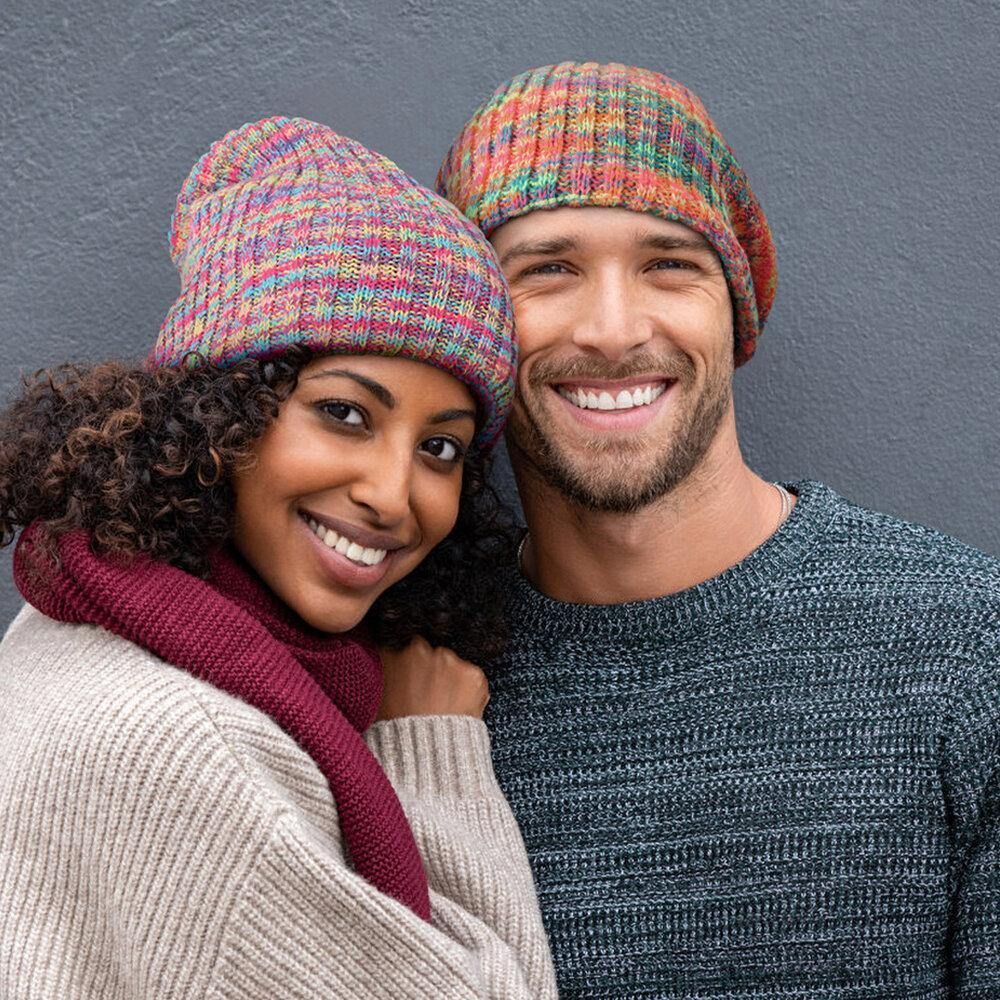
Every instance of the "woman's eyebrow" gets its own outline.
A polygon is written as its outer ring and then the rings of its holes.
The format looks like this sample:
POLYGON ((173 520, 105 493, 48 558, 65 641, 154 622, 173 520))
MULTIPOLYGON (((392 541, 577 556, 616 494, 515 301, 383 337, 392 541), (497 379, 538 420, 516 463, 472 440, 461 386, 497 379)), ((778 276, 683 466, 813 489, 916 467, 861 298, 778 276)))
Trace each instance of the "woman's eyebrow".
POLYGON ((349 378, 368 390, 384 405, 391 410, 396 404, 395 398, 389 390, 381 384, 360 374, 347 370, 336 368, 328 368, 314 374, 307 376, 306 381, 328 377, 340 376, 349 378))
POLYGON ((437 424, 459 419, 467 418, 475 421, 476 415, 474 411, 462 408, 444 410, 432 416, 428 422, 431 424, 437 424))

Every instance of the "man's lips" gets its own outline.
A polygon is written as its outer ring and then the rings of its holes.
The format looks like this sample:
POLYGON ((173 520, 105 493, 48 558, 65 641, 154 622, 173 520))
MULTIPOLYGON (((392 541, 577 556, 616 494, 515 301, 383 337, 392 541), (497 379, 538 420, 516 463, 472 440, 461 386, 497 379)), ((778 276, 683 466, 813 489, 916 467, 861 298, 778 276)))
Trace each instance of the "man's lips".
POLYGON ((635 432, 644 428, 659 413, 673 395, 672 390, 677 383, 673 380, 646 376, 621 380, 576 380, 553 384, 549 387, 559 400, 559 409, 564 410, 578 423, 592 430, 635 432))
POLYGON ((651 405, 673 384, 673 380, 648 376, 619 380, 574 380, 554 384, 555 391, 573 405, 583 410, 620 411, 651 405))
POLYGON ((550 384, 557 387, 577 388, 581 387, 596 390, 617 391, 650 385, 664 384, 675 381, 674 378, 658 374, 648 374, 624 379, 578 378, 559 380, 553 380, 550 384))

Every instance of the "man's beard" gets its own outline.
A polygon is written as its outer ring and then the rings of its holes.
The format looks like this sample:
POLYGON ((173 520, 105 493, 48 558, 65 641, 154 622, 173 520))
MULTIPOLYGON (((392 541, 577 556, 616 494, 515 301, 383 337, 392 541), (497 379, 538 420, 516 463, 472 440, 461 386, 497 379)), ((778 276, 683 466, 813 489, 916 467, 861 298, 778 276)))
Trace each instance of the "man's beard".
MULTIPOLYGON (((633 513, 668 495, 690 476, 704 458, 729 407, 732 395, 731 367, 717 366, 710 374, 702 392, 694 399, 671 401, 667 405, 685 405, 676 415, 669 440, 661 441, 643 434, 630 440, 621 436, 597 435, 580 443, 579 457, 572 457, 551 435, 546 435, 523 395, 511 413, 507 439, 513 453, 533 466, 545 481, 574 504, 594 512, 633 513)), ((586 357, 562 364, 541 362, 531 371, 528 383, 533 398, 551 391, 550 385, 580 379, 620 380, 651 373, 677 381, 671 391, 682 394, 694 385, 696 369, 687 357, 656 358, 645 354, 622 364, 602 363, 586 357)))

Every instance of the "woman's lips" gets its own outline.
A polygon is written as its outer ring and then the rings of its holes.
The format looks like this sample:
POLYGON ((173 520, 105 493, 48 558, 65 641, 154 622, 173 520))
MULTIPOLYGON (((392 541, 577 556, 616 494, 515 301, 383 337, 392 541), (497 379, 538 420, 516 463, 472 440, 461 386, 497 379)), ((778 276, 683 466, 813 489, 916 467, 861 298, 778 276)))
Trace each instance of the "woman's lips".
POLYGON ((399 544, 392 550, 366 546, 321 524, 304 511, 300 511, 299 520, 303 530, 307 535, 325 574, 337 584, 348 587, 362 589, 374 586, 386 576, 401 550, 399 544))
POLYGON ((334 516, 304 507, 300 507, 299 512, 303 517, 316 523, 364 547, 391 551, 405 547, 405 542, 389 532, 377 531, 352 524, 334 516))

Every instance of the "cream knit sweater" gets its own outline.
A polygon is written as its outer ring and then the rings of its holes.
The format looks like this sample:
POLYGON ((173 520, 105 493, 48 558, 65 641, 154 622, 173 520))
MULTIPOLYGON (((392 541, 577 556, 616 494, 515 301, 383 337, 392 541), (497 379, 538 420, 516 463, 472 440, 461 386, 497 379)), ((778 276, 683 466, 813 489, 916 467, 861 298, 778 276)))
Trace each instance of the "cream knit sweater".
POLYGON ((466 717, 420 717, 377 723, 365 737, 399 794, 414 830, 431 885, 432 925, 357 877, 344 859, 333 800, 316 765, 264 714, 98 627, 62 624, 25 608, 0 644, 0 1000, 330 1000, 334 998, 554 998, 553 972, 522 840, 492 772, 488 739, 482 722, 466 717))

